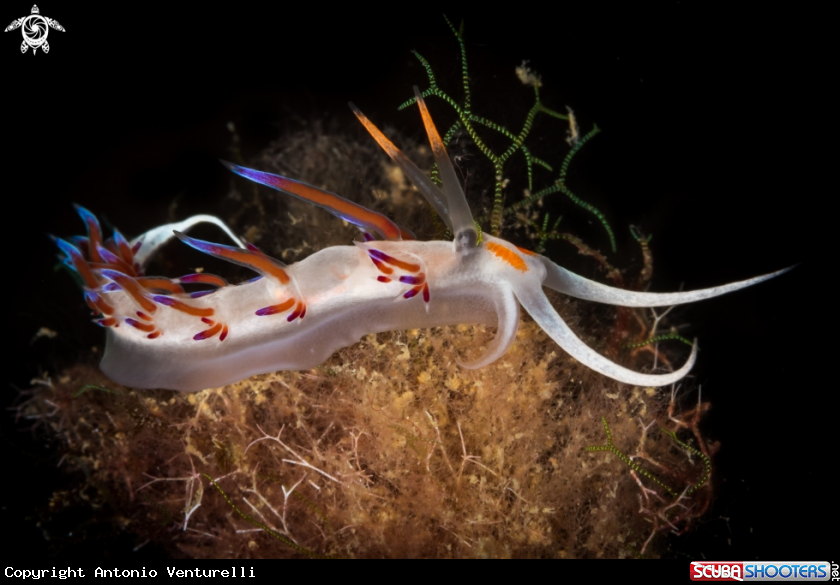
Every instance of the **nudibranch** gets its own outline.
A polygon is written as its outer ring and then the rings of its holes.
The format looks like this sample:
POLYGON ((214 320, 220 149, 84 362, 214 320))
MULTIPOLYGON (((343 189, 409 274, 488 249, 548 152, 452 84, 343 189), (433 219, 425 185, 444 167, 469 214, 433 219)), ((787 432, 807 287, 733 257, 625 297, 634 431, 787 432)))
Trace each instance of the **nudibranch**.
POLYGON ((658 307, 694 302, 751 286, 785 271, 706 289, 666 294, 622 290, 591 281, 565 269, 545 257, 488 234, 480 235, 453 167, 423 99, 415 87, 415 95, 440 174, 441 190, 351 103, 350 107, 363 125, 433 207, 454 237, 454 241, 417 241, 411 232, 384 216, 330 192, 281 176, 226 163, 233 173, 322 207, 359 228, 362 237, 351 245, 329 247, 289 266, 240 241, 217 217, 202 215, 154 228, 130 242, 117 231, 106 241, 95 215, 77 206, 87 228, 87 236, 55 241, 65 256, 64 262, 77 273, 83 284, 85 298, 96 317, 94 321, 108 330, 101 370, 114 381, 135 388, 163 388, 190 392, 225 385, 260 373, 314 368, 338 349, 356 342, 369 333, 457 324, 482 324, 498 328, 484 354, 472 363, 457 362, 464 368, 481 368, 501 358, 515 340, 522 307, 563 350, 590 368, 625 384, 660 387, 682 379, 696 362, 696 340, 686 363, 674 372, 648 375, 617 365, 583 343, 559 316, 542 290, 543 286, 580 299, 630 307, 658 307), (261 276, 239 285, 229 285, 222 277, 201 273, 172 278, 144 276, 144 267, 152 255, 173 236, 201 252, 251 268, 261 276), (226 231, 236 245, 230 246, 194 239, 183 233, 202 221, 216 224, 226 231), (209 289, 190 293, 181 285, 189 283, 205 284, 209 289))

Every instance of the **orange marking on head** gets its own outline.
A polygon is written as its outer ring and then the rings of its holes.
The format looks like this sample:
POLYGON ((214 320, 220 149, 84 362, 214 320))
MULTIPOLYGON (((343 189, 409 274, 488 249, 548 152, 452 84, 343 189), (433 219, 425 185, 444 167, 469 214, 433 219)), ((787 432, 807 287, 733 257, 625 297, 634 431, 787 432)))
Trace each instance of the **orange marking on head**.
POLYGON ((510 249, 494 242, 485 242, 485 248, 499 258, 507 263, 514 268, 523 272, 527 272, 528 268, 526 264, 522 258, 510 249))
POLYGON ((537 256, 537 253, 534 252, 518 246, 515 246, 517 250, 529 256, 537 256))
POLYGON ((424 100, 421 95, 417 100, 418 105, 420 109, 425 128, 431 144, 435 158, 438 158, 447 156, 444 144, 435 126, 424 100))

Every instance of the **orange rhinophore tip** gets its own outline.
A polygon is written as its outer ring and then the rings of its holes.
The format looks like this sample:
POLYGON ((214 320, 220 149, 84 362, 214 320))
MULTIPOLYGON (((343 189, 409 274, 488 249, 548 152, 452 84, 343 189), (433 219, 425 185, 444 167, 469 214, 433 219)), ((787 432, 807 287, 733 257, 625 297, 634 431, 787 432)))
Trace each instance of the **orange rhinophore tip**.
POLYGON ((415 96, 438 168, 450 214, 451 226, 455 236, 456 245, 460 249, 468 249, 474 247, 478 240, 473 217, 462 188, 445 148, 444 144, 433 122, 420 90, 415 85, 414 90, 415 96))
POLYGON ((443 142, 432 119, 427 106, 421 94, 417 90, 416 95, 417 103, 419 107, 426 132, 430 142, 435 159, 448 156, 443 142))
POLYGON ((351 101, 349 105, 355 115, 381 147, 397 165, 433 207, 448 228, 452 229, 449 209, 446 201, 446 197, 435 184, 366 117, 351 101))

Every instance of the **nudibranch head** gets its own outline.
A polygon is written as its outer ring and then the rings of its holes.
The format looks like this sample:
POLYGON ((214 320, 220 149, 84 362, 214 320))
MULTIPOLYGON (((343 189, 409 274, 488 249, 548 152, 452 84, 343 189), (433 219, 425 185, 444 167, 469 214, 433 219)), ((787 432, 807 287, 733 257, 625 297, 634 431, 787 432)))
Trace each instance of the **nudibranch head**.
POLYGON ((354 114, 438 214, 453 236, 453 241, 418 241, 410 230, 373 211, 333 193, 287 177, 225 163, 236 174, 318 206, 359 228, 362 238, 353 245, 328 247, 290 266, 239 240, 219 218, 203 215, 155 228, 130 242, 116 232, 106 241, 94 215, 82 207, 76 207, 87 228, 87 236, 68 241, 56 239, 66 264, 78 274, 96 323, 107 329, 107 343, 101 367, 109 377, 127 386, 195 391, 224 385, 261 372, 316 367, 334 352, 371 333, 469 323, 496 326, 497 334, 482 356, 470 363, 458 362, 465 368, 482 368, 503 356, 517 337, 521 305, 550 338, 579 362, 617 381, 633 385, 662 386, 678 381, 691 370, 697 355, 696 342, 682 368, 663 374, 640 373, 623 367, 590 348, 569 328, 545 296, 543 286, 580 299, 630 307, 655 307, 694 302, 750 286, 785 271, 707 289, 675 293, 635 292, 607 286, 576 275, 541 255, 489 235, 480 237, 456 173, 419 90, 414 92, 443 186, 436 185, 353 104, 354 114), (172 278, 146 276, 143 271, 151 256, 173 236, 201 252, 253 269, 260 277, 235 286, 218 276, 201 273, 172 278), (206 222, 218 225, 233 239, 233 246, 197 240, 184 234, 195 225, 206 222), (183 284, 202 284, 206 289, 187 293, 183 284))

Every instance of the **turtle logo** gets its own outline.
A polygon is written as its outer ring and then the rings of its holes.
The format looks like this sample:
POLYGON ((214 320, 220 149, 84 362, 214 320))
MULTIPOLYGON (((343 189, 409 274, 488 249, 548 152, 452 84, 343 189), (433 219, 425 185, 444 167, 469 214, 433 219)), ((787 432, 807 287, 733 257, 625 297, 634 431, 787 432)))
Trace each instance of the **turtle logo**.
POLYGON ((22 53, 26 52, 28 48, 32 48, 34 55, 39 47, 44 53, 48 53, 50 48, 47 39, 49 27, 65 33, 65 29, 55 20, 40 15, 38 5, 33 5, 30 15, 13 21, 3 32, 6 32, 20 28, 22 29, 23 41, 20 47, 22 53))

